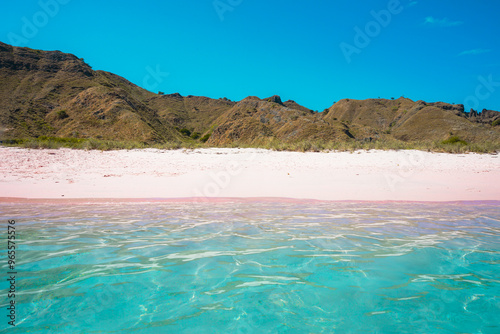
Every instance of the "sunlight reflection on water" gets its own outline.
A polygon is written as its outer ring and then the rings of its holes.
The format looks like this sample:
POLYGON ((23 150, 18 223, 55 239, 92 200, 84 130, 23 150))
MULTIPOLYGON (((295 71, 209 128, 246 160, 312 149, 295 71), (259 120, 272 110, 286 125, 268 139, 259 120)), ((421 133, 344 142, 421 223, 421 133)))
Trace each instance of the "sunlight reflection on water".
POLYGON ((148 333, 164 332, 181 333, 240 333, 366 331, 372 333, 403 332, 473 332, 492 333, 500 331, 500 274, 500 210, 497 204, 347 203, 248 203, 232 202, 228 203, 131 203, 59 205, 49 204, 0 204, 1 211, 18 222, 18 293, 16 297, 18 320, 17 331, 40 333, 109 332, 113 331, 148 333))

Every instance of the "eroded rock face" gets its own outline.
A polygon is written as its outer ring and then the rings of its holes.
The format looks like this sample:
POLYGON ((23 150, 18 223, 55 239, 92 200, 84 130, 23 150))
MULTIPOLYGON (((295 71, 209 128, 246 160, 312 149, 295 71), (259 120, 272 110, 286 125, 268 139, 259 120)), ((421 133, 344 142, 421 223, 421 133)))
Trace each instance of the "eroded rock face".
POLYGON ((20 70, 50 72, 55 73, 61 71, 72 73, 80 73, 86 76, 92 76, 93 74, 91 67, 82 60, 71 54, 64 53, 59 51, 42 51, 19 47, 13 47, 0 42, 0 68, 4 68, 18 71, 20 70))
MULTIPOLYGON (((182 99, 183 98, 182 95, 181 95, 178 93, 173 93, 171 94, 162 95, 165 97, 170 98, 182 99)), ((192 97, 191 95, 190 97, 192 97)))
POLYGON ((464 112, 464 105, 462 104, 452 104, 440 102, 435 102, 437 103, 429 103, 426 105, 434 106, 442 109, 451 111, 455 114, 458 115, 462 115, 464 112))
POLYGON ((262 99, 265 101, 277 103, 281 105, 283 105, 282 101, 280 97, 281 96, 276 95, 274 95, 268 98, 262 99))
POLYGON ((496 121, 500 119, 500 112, 498 111, 483 109, 479 114, 476 110, 472 109, 471 109, 467 116, 468 119, 474 122, 486 124, 491 124, 496 121))

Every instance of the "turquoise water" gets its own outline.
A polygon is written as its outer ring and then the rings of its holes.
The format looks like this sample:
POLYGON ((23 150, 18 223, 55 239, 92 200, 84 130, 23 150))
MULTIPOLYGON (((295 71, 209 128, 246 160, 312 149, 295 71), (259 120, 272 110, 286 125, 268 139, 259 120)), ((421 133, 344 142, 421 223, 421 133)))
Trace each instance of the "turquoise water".
MULTIPOLYGON (((146 203, 54 205, 48 204, 0 204, 4 219, 15 219, 19 246, 17 257, 16 328, 7 325, 7 283, 2 278, 1 330, 22 333, 420 333, 500 333, 500 203, 435 204, 399 203, 380 204, 354 203, 236 203, 146 203)), ((7 264, 2 261, 2 271, 7 278, 7 264)), ((6 227, 1 236, 6 240, 6 227)))

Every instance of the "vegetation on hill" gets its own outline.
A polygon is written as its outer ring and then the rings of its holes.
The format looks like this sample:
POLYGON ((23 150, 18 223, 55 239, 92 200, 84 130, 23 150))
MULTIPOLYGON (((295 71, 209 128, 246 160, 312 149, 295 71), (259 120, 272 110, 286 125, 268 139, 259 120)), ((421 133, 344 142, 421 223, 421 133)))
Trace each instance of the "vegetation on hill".
POLYGON ((321 113, 315 112, 290 100, 283 102, 278 95, 262 99, 250 96, 238 102, 231 101, 226 98, 214 99, 203 97, 149 92, 112 73, 94 70, 82 60, 73 55, 55 51, 43 51, 11 46, 0 42, 0 140, 3 144, 30 147, 66 147, 108 149, 154 147, 171 148, 189 148, 213 146, 228 147, 260 147, 281 150, 322 150, 326 149, 351 150, 360 148, 395 149, 412 148, 437 151, 464 152, 468 151, 489 152, 500 150, 500 112, 489 110, 465 112, 463 106, 439 102, 429 103, 402 98, 396 99, 341 100, 321 113))

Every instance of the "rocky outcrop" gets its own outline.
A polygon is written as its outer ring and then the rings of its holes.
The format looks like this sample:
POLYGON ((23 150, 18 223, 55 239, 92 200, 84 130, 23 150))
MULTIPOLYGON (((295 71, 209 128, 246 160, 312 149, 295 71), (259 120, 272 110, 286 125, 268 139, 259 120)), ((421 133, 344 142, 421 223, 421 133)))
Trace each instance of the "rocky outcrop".
POLYGON ((425 105, 434 106, 441 109, 450 111, 454 113, 454 114, 458 116, 462 116, 464 113, 464 105, 462 104, 452 104, 441 102, 437 102, 433 103, 428 103, 425 105))
POLYGON ((9 70, 19 71, 23 70, 28 71, 39 71, 51 73, 56 73, 60 71, 71 73, 79 73, 85 76, 92 76, 93 74, 91 67, 82 60, 71 54, 64 53, 59 51, 45 51, 33 50, 28 48, 14 47, 8 45, 0 42, 0 50, 1 54, 0 59, 0 68, 11 69, 9 70))
POLYGON ((280 97, 281 96, 275 95, 272 96, 268 98, 262 99, 264 101, 277 103, 281 105, 283 105, 282 101, 280 97))
MULTIPOLYGON (((182 95, 178 93, 171 93, 173 94, 162 95, 165 97, 171 98, 175 98, 182 99, 182 95)), ((192 97, 194 96, 190 96, 188 97, 192 97)))
POLYGON ((467 116, 468 119, 473 122, 485 124, 491 124, 495 123, 495 126, 499 124, 500 117, 500 113, 499 111, 489 110, 483 109, 479 114, 476 110, 472 109, 471 109, 467 116))

